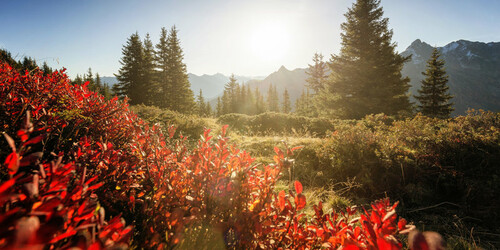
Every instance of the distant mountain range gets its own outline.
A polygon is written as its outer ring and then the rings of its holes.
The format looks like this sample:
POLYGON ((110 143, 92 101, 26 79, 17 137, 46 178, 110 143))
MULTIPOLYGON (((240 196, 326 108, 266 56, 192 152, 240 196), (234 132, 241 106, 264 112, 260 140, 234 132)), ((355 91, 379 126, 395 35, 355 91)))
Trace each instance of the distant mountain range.
MULTIPOLYGON (((188 78, 195 96, 198 95, 200 89, 201 89, 205 98, 210 99, 215 98, 223 92, 224 86, 229 81, 229 77, 219 73, 213 75, 209 75, 205 74, 200 76, 196 75, 197 74, 188 73, 188 78)), ((266 77, 252 77, 234 75, 239 83, 249 82, 248 81, 264 79, 266 77)), ((106 76, 101 78, 103 83, 107 83, 111 86, 118 83, 118 81, 115 76, 110 77, 106 76)))
MULTIPOLYGON (((449 78, 450 93, 454 96, 453 101, 455 110, 452 115, 463 115, 469 108, 490 110, 500 112, 500 42, 483 43, 459 40, 437 48, 442 54, 441 58, 446 61, 445 65, 449 78)), ((306 85, 307 74, 304 68, 289 70, 282 66, 278 70, 265 77, 257 77, 235 76, 239 83, 248 84, 254 91, 256 87, 265 96, 271 83, 276 86, 280 100, 285 89, 288 90, 292 104, 299 98, 306 85)), ((428 44, 417 39, 401 54, 405 56, 412 55, 412 59, 405 64, 402 72, 404 76, 408 76, 411 80, 410 94, 415 95, 420 87, 423 76, 421 72, 425 71, 426 63, 432 53, 433 47, 428 44)), ((201 88, 202 89, 204 97, 214 103, 216 97, 222 94, 225 84, 229 81, 229 77, 219 73, 212 75, 197 75, 189 73, 189 79, 191 87, 196 96, 201 88)), ((103 81, 112 85, 118 82, 115 77, 102 77, 103 81)), ((412 95, 412 101, 416 102, 412 95)))
POLYGON ((262 80, 252 80, 245 83, 250 86, 253 91, 258 88, 261 93, 265 96, 267 96, 267 93, 271 84, 276 87, 280 101, 282 101, 283 93, 286 88, 289 93, 291 102, 293 107, 295 100, 299 98, 307 83, 306 80, 309 77, 306 73, 306 69, 298 68, 293 70, 289 70, 283 66, 281 66, 278 71, 272 73, 268 76, 262 80))
MULTIPOLYGON (((450 94, 454 96, 452 100, 455 110, 452 115, 462 115, 470 108, 479 109, 483 109, 497 112, 500 111, 500 42, 483 43, 463 40, 459 40, 438 48, 442 55, 441 59, 445 59, 445 70, 449 76, 449 80, 450 94)), ((417 39, 401 54, 405 56, 412 55, 412 60, 405 64, 402 73, 411 79, 411 83, 410 93, 414 96, 417 92, 421 85, 421 80, 425 77, 420 73, 425 71, 427 61, 432 53, 433 47, 430 45, 417 39)), ((415 101, 413 97, 411 101, 415 101)))

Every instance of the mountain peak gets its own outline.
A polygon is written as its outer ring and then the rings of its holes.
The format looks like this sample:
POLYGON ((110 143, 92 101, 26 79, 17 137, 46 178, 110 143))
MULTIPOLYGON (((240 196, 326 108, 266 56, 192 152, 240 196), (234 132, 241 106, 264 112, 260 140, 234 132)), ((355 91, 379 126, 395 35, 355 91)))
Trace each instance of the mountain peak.
POLYGON ((278 72, 288 72, 289 70, 283 65, 279 68, 278 72))
POLYGON ((413 42, 412 42, 410 46, 416 46, 422 44, 422 41, 419 39, 417 39, 413 42))
POLYGON ((420 49, 424 48, 425 49, 432 48, 432 46, 426 43, 421 41, 420 39, 416 39, 416 40, 411 43, 411 44, 407 49, 407 50, 411 48, 416 49, 420 49))

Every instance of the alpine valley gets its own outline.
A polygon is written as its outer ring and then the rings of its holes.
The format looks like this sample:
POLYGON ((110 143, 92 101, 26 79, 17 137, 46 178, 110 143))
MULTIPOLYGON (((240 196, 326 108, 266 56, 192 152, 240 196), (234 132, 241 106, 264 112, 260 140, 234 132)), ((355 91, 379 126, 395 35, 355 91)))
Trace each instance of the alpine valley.
MULTIPOLYGON (((488 43, 459 40, 438 48, 445 62, 445 68, 449 78, 448 84, 450 93, 453 97, 454 109, 453 116, 465 114, 468 109, 482 109, 496 112, 500 111, 500 42, 492 42, 488 43)), ((265 77, 259 77, 235 76, 239 83, 247 84, 253 89, 258 88, 260 92, 266 95, 268 89, 271 84, 276 87, 280 100, 285 89, 289 92, 292 105, 300 96, 307 84, 306 80, 308 76, 305 68, 298 68, 290 71, 282 65, 278 70, 265 77)), ((421 85, 421 81, 424 77, 422 73, 434 47, 417 38, 406 50, 400 53, 405 56, 411 56, 411 60, 406 63, 402 71, 403 75, 409 77, 411 86, 409 92, 412 102, 416 102, 414 97, 421 85)), ((215 99, 222 94, 225 84, 229 81, 229 77, 220 73, 209 75, 205 74, 201 76, 189 73, 189 79, 193 93, 198 94, 201 88, 203 95, 214 103, 215 99)), ((103 77, 103 81, 113 85, 117 80, 113 77, 103 77)))

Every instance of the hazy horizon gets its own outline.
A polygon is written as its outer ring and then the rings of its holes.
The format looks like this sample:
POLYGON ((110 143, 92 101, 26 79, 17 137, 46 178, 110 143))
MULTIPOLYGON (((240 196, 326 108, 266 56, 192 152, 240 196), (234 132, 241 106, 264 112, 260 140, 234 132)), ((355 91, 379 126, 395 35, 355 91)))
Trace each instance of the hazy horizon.
MULTIPOLYGON (((0 21, 7 24, 0 31, 0 46, 19 58, 23 56, 31 56, 41 63, 45 61, 53 68, 67 67, 70 77, 83 73, 90 67, 102 76, 111 76, 119 70, 122 46, 130 35, 137 31, 143 39, 148 32, 154 44, 157 43, 161 27, 169 28, 174 25, 178 28, 187 71, 197 75, 222 73, 226 76, 232 74, 251 77, 266 76, 284 66, 289 70, 308 67, 315 52, 323 53, 326 60, 340 49, 340 24, 345 21, 344 14, 354 1, 350 0, 328 1, 324 0, 226 1, 191 1, 187 2, 163 1, 150 1, 146 2, 124 1, 117 2, 92 0, 83 2, 52 1, 48 2, 26 1, 20 2, 14 1, 2 2, 0 10, 0 21)), ((500 28, 493 25, 500 22, 500 2, 491 0, 471 1, 418 1, 382 0, 381 4, 394 32, 393 39, 398 45, 397 50, 402 51, 417 38, 434 46, 443 46, 450 42, 462 39, 474 41, 489 42, 500 42, 500 28)))

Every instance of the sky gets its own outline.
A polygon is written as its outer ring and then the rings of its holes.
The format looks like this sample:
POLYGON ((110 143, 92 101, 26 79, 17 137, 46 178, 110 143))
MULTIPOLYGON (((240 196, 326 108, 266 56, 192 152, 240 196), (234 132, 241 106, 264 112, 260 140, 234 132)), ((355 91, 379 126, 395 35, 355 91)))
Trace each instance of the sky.
MULTIPOLYGON (((65 67, 70 77, 84 73, 90 67, 102 76, 111 76, 119 70, 123 46, 130 35, 136 32, 143 38, 149 32, 153 43, 157 43, 161 27, 169 28, 175 25, 179 31, 179 36, 188 72, 200 75, 220 73, 227 75, 266 76, 284 66, 289 69, 304 68, 311 63, 315 52, 321 53, 328 59, 340 49, 340 24, 345 21, 344 14, 355 0, 149 0, 87 0, 83 1, 51 0, 42 1, 0 0, 0 47, 9 51, 18 59, 30 55, 39 63, 46 61, 49 66, 58 69, 65 67)), ((389 22, 389 27, 394 30, 393 41, 398 44, 397 51, 404 51, 416 38, 435 46, 442 46, 460 39, 484 42, 500 42, 500 0, 382 0, 381 5, 389 22)))

